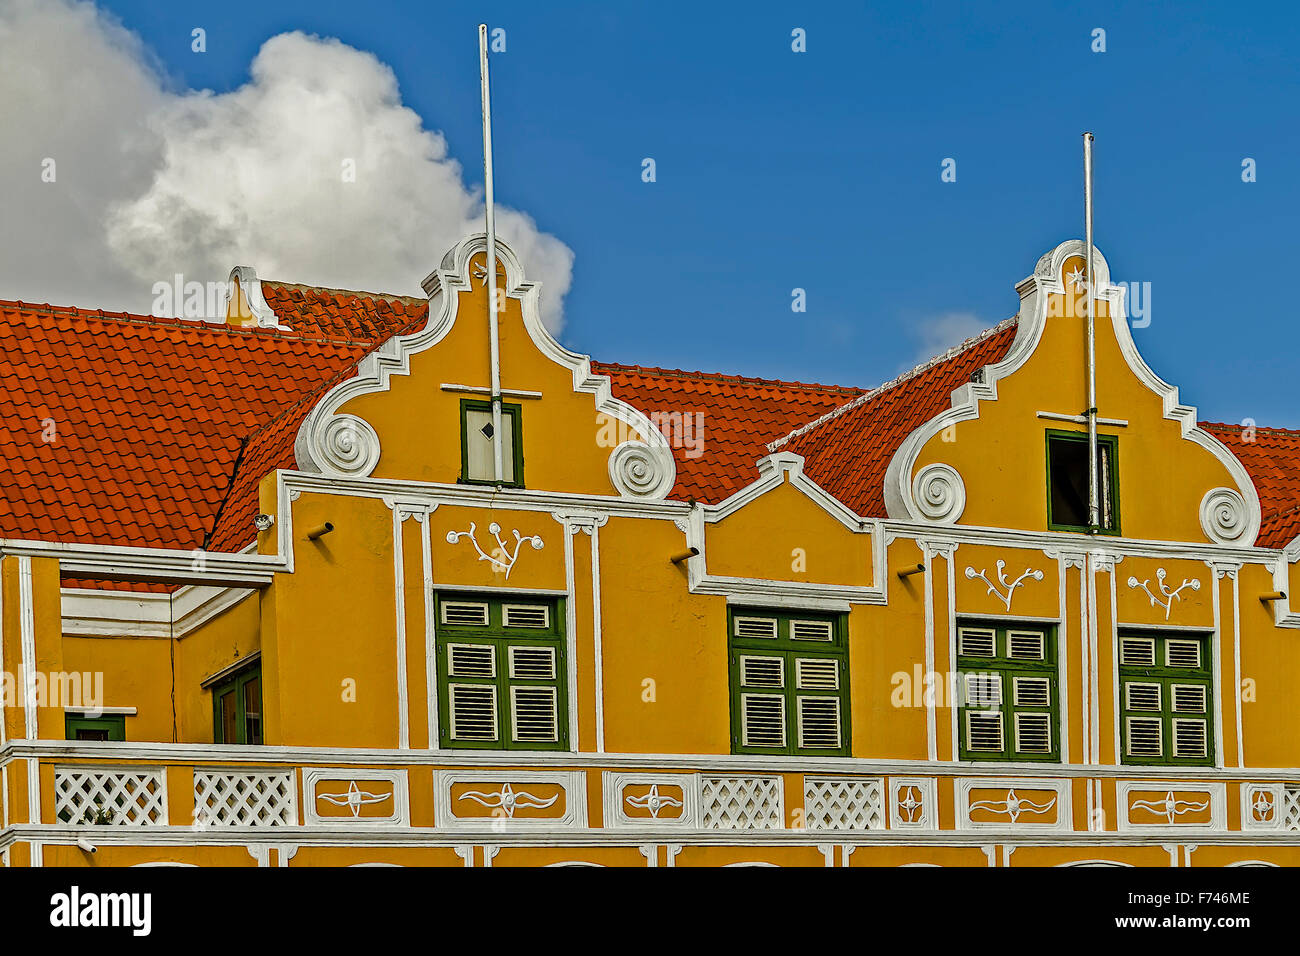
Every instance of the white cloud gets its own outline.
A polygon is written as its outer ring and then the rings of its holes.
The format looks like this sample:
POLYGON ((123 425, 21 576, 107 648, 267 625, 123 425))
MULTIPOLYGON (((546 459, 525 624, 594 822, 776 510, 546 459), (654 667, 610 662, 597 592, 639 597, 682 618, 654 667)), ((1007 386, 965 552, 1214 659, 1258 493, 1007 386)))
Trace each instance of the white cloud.
MULTIPOLYGON (((148 312, 154 283, 182 272, 187 280, 223 280, 233 264, 252 264, 264 278, 369 291, 421 295, 419 282, 466 233, 482 231, 482 195, 466 185, 460 164, 448 157, 446 139, 403 104, 394 72, 372 55, 333 40, 293 32, 269 38, 252 62, 249 82, 227 93, 171 90, 136 37, 89 4, 60 0, 0 0, 0 126, 9 142, 0 154, 0 175, 12 195, 0 244, 0 297, 148 312), (57 162, 55 183, 41 182, 41 161, 48 156, 57 162), (355 181, 344 181, 348 167, 355 169, 355 181)), ((542 281, 546 322, 557 330, 572 273, 573 252, 524 213, 498 207, 497 233, 518 252, 529 275, 542 281)))
POLYGON ((990 328, 993 323, 985 323, 973 313, 966 311, 951 311, 926 317, 913 324, 910 330, 917 342, 917 350, 912 365, 921 364, 935 357, 990 328))

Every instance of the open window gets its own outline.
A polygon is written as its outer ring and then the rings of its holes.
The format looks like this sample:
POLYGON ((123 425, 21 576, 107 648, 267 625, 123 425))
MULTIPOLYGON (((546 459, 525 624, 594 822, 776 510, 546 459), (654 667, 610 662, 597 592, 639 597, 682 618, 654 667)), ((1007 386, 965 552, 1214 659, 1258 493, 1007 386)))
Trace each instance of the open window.
POLYGON ((89 716, 84 713, 68 712, 65 717, 65 736, 67 740, 78 741, 125 741, 125 716, 121 714, 103 714, 96 716, 89 716))
POLYGON ((1088 435, 1081 432, 1047 431, 1048 525, 1052 531, 1088 532, 1120 534, 1117 465, 1117 437, 1105 435, 1097 435, 1097 484, 1098 524, 1095 529, 1089 527, 1089 503, 1088 484, 1089 466, 1088 435))
POLYGON ((502 474, 497 479, 494 462, 494 438, 496 431, 490 401, 466 399, 461 401, 462 462, 461 481, 465 483, 484 483, 523 487, 523 465, 521 419, 521 406, 504 402, 501 407, 500 438, 502 453, 502 474))
POLYGON ((204 682, 203 686, 212 691, 214 718, 214 743, 235 744, 263 744, 260 654, 258 659, 234 665, 204 682))

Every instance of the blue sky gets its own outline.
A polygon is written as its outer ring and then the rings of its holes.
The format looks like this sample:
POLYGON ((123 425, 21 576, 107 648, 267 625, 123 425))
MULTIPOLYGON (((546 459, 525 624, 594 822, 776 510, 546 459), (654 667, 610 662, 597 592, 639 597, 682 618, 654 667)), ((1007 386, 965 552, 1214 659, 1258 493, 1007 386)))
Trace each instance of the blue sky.
POLYGON ((1294 376, 1300 338, 1285 279, 1297 251, 1300 15, 1291 4, 848 4, 816 9, 791 3, 748 3, 723 11, 700 3, 371 3, 105 0, 100 4, 143 38, 176 87, 228 91, 247 82, 250 62, 266 38, 289 29, 321 34, 373 53, 396 72, 404 102, 444 136, 471 183, 482 180, 475 26, 481 19, 506 30, 507 50, 492 59, 498 199, 528 213, 575 252, 563 341, 604 360, 866 386, 883 382, 972 324, 991 325, 1015 313, 1014 287, 1045 250, 1082 231, 1080 133, 1096 132, 1096 237, 1117 279, 1151 283, 1151 325, 1134 333, 1148 362, 1208 418, 1300 427, 1294 376), (207 30, 207 53, 190 52, 190 30, 207 30), (1257 182, 1242 183, 1240 164, 1248 156, 1257 162, 1257 182), (807 53, 791 52, 791 29, 807 31, 807 53), (807 313, 789 309, 794 287, 807 291, 807 313), (957 182, 941 182, 941 161, 956 159, 957 182), (1106 30, 1106 53, 1091 52, 1093 28, 1106 30), (655 158, 657 182, 640 180, 644 157, 655 158))

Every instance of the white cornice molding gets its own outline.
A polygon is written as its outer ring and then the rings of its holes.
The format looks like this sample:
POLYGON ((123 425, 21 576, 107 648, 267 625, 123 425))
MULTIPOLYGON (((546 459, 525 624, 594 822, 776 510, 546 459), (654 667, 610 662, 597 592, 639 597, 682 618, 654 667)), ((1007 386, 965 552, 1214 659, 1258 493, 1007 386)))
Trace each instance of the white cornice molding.
MULTIPOLYGON (((986 367, 983 381, 966 383, 953 391, 950 407, 914 430, 902 443, 887 466, 884 493, 888 517, 921 522, 926 517, 913 497, 912 477, 919 454, 928 441, 949 426, 979 417, 979 403, 997 400, 997 382, 1019 370, 1035 352, 1046 326, 1050 295, 1066 293, 1059 272, 1067 257, 1086 255, 1081 240, 1067 240, 1040 258, 1033 273, 1015 286, 1022 299, 1016 336, 1004 360, 986 367)), ((1235 517, 1229 537, 1217 539, 1219 543, 1253 547, 1262 517, 1257 492, 1243 465, 1223 443, 1197 425, 1195 408, 1180 403, 1178 389, 1157 376, 1137 351, 1127 321, 1123 288, 1111 284, 1109 266, 1101 252, 1094 247, 1092 271, 1096 278, 1096 298, 1107 302, 1114 335, 1126 362, 1137 378, 1162 400, 1164 418, 1178 422, 1182 437, 1208 450, 1234 478, 1241 501, 1241 514, 1235 517)))
POLYGON ((61 588, 62 633, 66 636, 95 637, 182 638, 239 603, 255 592, 251 589, 196 586, 189 584, 170 594, 104 589, 61 588))
MULTIPOLYGON (((876 846, 985 848, 992 842, 1009 848, 1038 847, 1072 848, 1081 847, 1215 846, 1272 847, 1300 845, 1300 833, 1283 831, 1233 831, 1204 828, 1147 828, 1124 831, 1026 831, 1010 827, 1000 830, 817 830, 799 829, 753 830, 685 829, 671 831, 672 844, 664 844, 665 832, 652 826, 587 829, 505 826, 494 820, 477 829, 448 832, 429 827, 211 827, 203 831, 192 826, 96 827, 92 833, 96 846, 167 847, 232 846, 264 849, 308 846, 377 849, 386 847, 433 848, 468 850, 477 845, 496 852, 506 847, 637 848, 645 844, 668 845, 678 852, 683 847, 823 847, 828 843, 853 848, 876 846)), ((66 825, 19 825, 2 831, 0 849, 19 843, 72 846, 88 835, 85 827, 66 825)))
POLYGON ((246 551, 237 554, 195 550, 177 550, 15 539, 0 539, 0 554, 7 555, 58 559, 62 575, 107 580, 126 579, 258 588, 269 585, 275 572, 288 569, 278 556, 257 554, 246 551))
MULTIPOLYGON (((422 284, 429 297, 429 320, 424 328, 408 335, 393 337, 360 361, 356 376, 331 388, 305 418, 295 442, 295 456, 301 471, 346 477, 367 477, 372 473, 381 453, 378 435, 365 420, 337 411, 349 400, 363 394, 387 391, 392 374, 409 375, 411 356, 433 347, 448 334, 456 322, 461 293, 472 290, 471 261, 475 255, 486 254, 486 234, 476 234, 463 239, 445 255, 440 266, 422 284)), ((666 497, 676 480, 675 464, 666 438, 642 412, 613 397, 609 377, 592 374, 589 357, 567 350, 553 338, 540 317, 540 284, 526 279, 521 264, 509 246, 498 240, 495 249, 507 275, 503 287, 507 296, 519 300, 525 329, 539 352, 571 372, 574 390, 594 396, 596 410, 626 425, 643 439, 625 441, 612 450, 609 460, 610 475, 616 489, 625 497, 656 500, 666 497)))
POLYGON ((367 766, 409 766, 509 768, 653 769, 709 772, 892 775, 926 775, 950 778, 994 776, 1030 779, 1107 777, 1145 780, 1166 779, 1183 782, 1293 780, 1300 777, 1300 767, 1215 767, 1018 763, 832 757, 828 758, 755 755, 532 751, 494 752, 447 749, 415 750, 364 748, 257 746, 180 743, 79 741, 16 739, 0 747, 0 767, 22 759, 73 760, 100 768, 126 761, 155 765, 194 764, 224 767, 275 764, 340 767, 367 766))

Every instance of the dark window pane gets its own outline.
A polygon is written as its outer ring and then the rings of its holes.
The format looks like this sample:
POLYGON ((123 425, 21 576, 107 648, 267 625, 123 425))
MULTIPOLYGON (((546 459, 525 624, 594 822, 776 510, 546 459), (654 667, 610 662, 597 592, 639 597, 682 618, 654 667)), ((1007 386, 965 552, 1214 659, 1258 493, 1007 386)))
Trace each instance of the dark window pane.
MULTIPOLYGON (((1050 486, 1049 491, 1049 516, 1052 526, 1086 529, 1088 525, 1088 443, 1086 435, 1075 437, 1049 436, 1048 448, 1050 486)), ((1117 527, 1113 477, 1114 438, 1104 438, 1097 443, 1097 489, 1098 525, 1101 530, 1114 531, 1117 527)))
POLYGON ((221 736, 218 742, 225 743, 237 743, 242 742, 239 738, 239 732, 237 712, 237 698, 235 692, 231 690, 221 695, 218 702, 221 736))
POLYGON ((250 744, 262 744, 261 719, 261 705, 260 676, 249 679, 243 686, 246 734, 244 742, 250 744))
POLYGON ((106 728, 96 728, 82 727, 75 730, 75 740, 99 741, 107 741, 110 739, 109 732, 106 728))
POLYGON ((1050 472, 1051 520, 1054 525, 1084 526, 1088 524, 1088 442, 1053 437, 1049 440, 1050 472))

